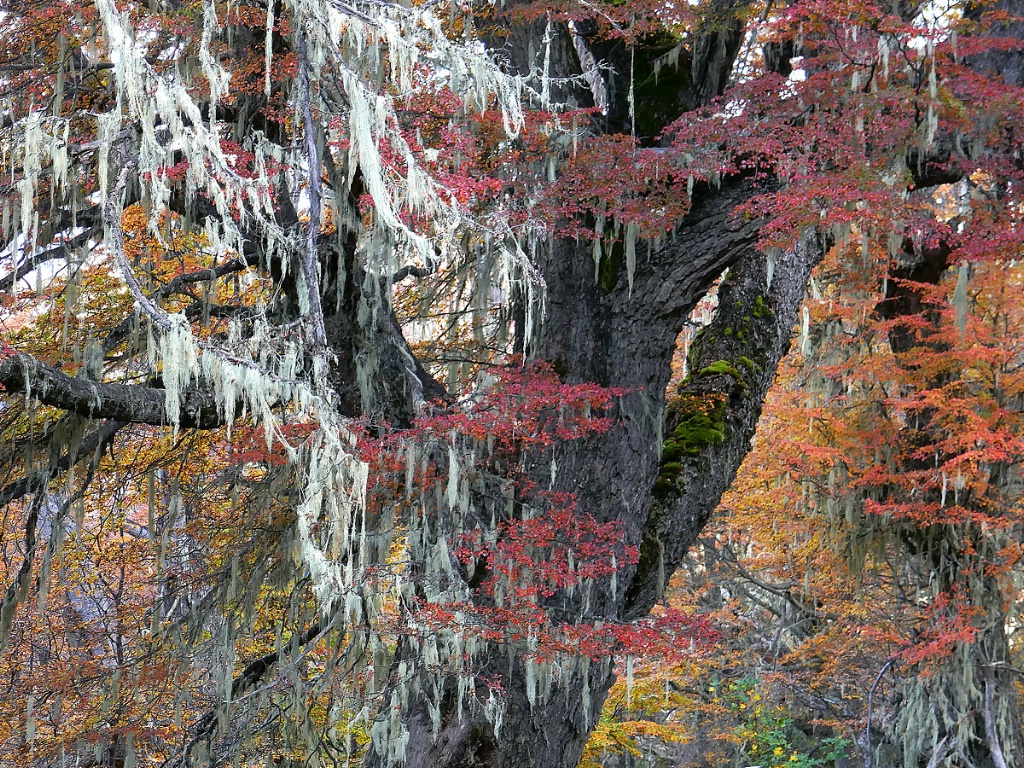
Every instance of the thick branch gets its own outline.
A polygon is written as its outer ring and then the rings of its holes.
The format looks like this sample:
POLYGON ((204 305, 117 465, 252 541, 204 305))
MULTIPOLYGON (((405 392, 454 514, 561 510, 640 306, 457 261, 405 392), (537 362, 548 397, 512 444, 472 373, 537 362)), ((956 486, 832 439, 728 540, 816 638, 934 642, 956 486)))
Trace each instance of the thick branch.
MULTIPOLYGON (((0 360, 0 385, 9 392, 23 393, 45 404, 86 417, 97 419, 105 418, 122 422, 161 425, 170 423, 166 413, 165 392, 161 389, 136 385, 109 384, 69 376, 58 369, 24 353, 17 352, 0 360)), ((181 427, 188 428, 211 429, 225 424, 212 393, 187 388, 181 395, 181 410, 178 422, 181 427)))
POLYGON ((690 376, 679 389, 667 415, 665 446, 656 487, 656 498, 645 528, 640 561, 626 595, 625 618, 632 619, 646 615, 663 592, 663 580, 674 572, 707 523, 748 450, 764 401, 779 362, 789 349, 795 317, 803 298, 810 271, 825 250, 818 235, 804 234, 793 250, 780 256, 774 265, 772 282, 768 287, 766 258, 751 247, 720 290, 717 315, 694 344, 689 357, 690 376))
MULTIPOLYGON (((757 184, 752 180, 738 177, 724 181, 719 189, 705 184, 695 190, 692 208, 665 246, 638 263, 632 292, 622 278, 617 289, 617 306, 622 315, 620 325, 630 329, 629 347, 623 346, 620 353, 626 361, 639 350, 668 361, 674 353, 676 340, 683 323, 725 269, 748 257, 765 259, 754 250, 763 222, 745 216, 736 210, 757 195, 774 192, 779 186, 770 179, 757 184)), ((657 380, 650 382, 652 396, 660 396, 668 382, 670 368, 666 366, 657 380)), ((622 380, 618 386, 640 386, 648 382, 622 380)))
POLYGON ((723 93, 727 84, 747 29, 743 16, 748 7, 745 3, 734 0, 714 0, 695 36, 693 49, 693 64, 691 76, 697 103, 705 105, 723 93))
POLYGON ((394 273, 391 279, 391 283, 397 283, 402 281, 409 277, 422 278, 434 274, 435 269, 424 267, 420 267, 413 265, 407 265, 394 273))

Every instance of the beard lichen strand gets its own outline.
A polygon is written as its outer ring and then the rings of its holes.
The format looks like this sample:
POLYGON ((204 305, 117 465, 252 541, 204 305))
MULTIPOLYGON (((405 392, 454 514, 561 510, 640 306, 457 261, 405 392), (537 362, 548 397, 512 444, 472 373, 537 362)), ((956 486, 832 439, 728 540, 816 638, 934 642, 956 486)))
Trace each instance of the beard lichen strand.
MULTIPOLYGON (((141 132, 137 155, 137 174, 146 199, 151 200, 150 229, 160 243, 163 235, 156 223, 172 193, 164 175, 166 169, 176 164, 175 153, 180 152, 189 164, 186 185, 189 198, 202 191, 218 211, 219 240, 226 247, 241 253, 244 238, 232 215, 237 213, 253 218, 259 229, 281 239, 270 202, 272 197, 268 178, 244 179, 235 172, 221 145, 216 126, 203 120, 201 107, 189 92, 187 84, 177 68, 171 76, 157 73, 145 59, 134 28, 129 19, 118 11, 112 0, 100 0, 97 5, 112 59, 116 61, 115 78, 117 103, 105 118, 118 136, 122 127, 134 126, 141 132), (260 203, 251 207, 245 206, 246 201, 260 203)), ((207 74, 215 84, 224 78, 212 70, 207 74)), ((251 141, 255 145, 266 144, 264 137, 255 134, 251 141)), ((101 137, 101 166, 106 143, 112 139, 101 137)), ((216 18, 205 18, 204 27, 216 26, 216 18)), ((102 189, 105 175, 101 167, 100 182, 102 189)), ((272 149, 266 146, 263 153, 273 153, 272 149)))
POLYGON ((21 218, 21 234, 23 238, 22 255, 33 252, 36 248, 38 225, 38 212, 33 204, 36 189, 42 169, 43 147, 42 114, 38 112, 31 112, 23 125, 23 146, 21 156, 23 175, 17 185, 20 198, 21 218))
MULTIPOLYGON (((230 73, 225 70, 213 56, 211 48, 215 34, 219 32, 219 28, 214 0, 203 0, 203 26, 199 52, 200 64, 209 86, 210 109, 211 121, 216 113, 216 106, 229 89, 230 73)), ((230 14, 230 3, 228 11, 230 14)))
POLYGON ((172 424, 176 434, 180 418, 181 393, 199 373, 199 360, 196 346, 186 318, 182 315, 174 314, 169 317, 170 327, 161 335, 159 343, 159 357, 162 362, 162 375, 165 391, 165 407, 169 423, 172 424))
MULTIPOLYGON (((170 315, 168 330, 160 336, 159 357, 162 362, 168 420, 178 429, 181 392, 201 375, 212 385, 225 418, 234 417, 237 401, 264 429, 268 447, 279 441, 307 483, 297 509, 297 528, 302 559, 310 571, 314 592, 325 615, 332 613, 343 600, 348 619, 359 604, 354 601, 366 564, 365 497, 369 466, 352 455, 354 438, 327 401, 302 382, 280 378, 248 361, 236 362, 225 359, 219 351, 207 348, 201 352, 184 316, 170 315), (291 446, 281 431, 272 408, 290 403, 299 413, 316 419, 317 429, 300 448, 291 446), (327 517, 328 533, 323 544, 314 532, 323 512, 327 517), (327 547, 333 548, 333 556, 328 556, 327 547)), ((245 350, 265 364, 273 362, 278 372, 294 373, 296 364, 294 349, 271 359, 256 333, 256 349, 245 350)))
POLYGON ((4 131, 0 143, 0 169, 9 169, 12 182, 20 162, 21 176, 15 186, 17 194, 6 197, 0 234, 9 245, 15 268, 19 261, 28 261, 40 250, 38 235, 40 224, 39 212, 34 203, 40 180, 46 170, 46 160, 49 160, 49 189, 51 210, 71 197, 69 188, 70 166, 69 143, 70 121, 58 116, 45 116, 42 112, 31 108, 24 118, 13 122, 11 131, 4 131))
MULTIPOLYGON (((1019 728, 1016 722, 1016 697, 1006 655, 1009 648, 1006 627, 1011 620, 1006 611, 1004 597, 992 576, 977 574, 966 579, 969 602, 985 611, 982 619, 973 622, 978 634, 966 642, 959 642, 950 656, 922 662, 928 665, 927 673, 904 674, 898 683, 903 705, 895 718, 895 732, 902 735, 903 766, 916 766, 932 752, 940 739, 947 741, 951 753, 961 756, 965 762, 983 755, 994 747, 1012 756, 1019 751, 1019 728), (998 684, 1005 687, 992 699, 990 690, 998 684)), ((995 562, 997 552, 1010 545, 1010 537, 992 530, 978 543, 983 562, 995 562)), ((937 548, 943 544, 941 538, 931 546, 937 548)), ((934 582, 925 589, 935 591, 934 582)))
POLYGON ((452 93, 461 94, 467 107, 479 111, 487 108, 492 95, 502 113, 505 133, 515 139, 526 120, 522 105, 525 96, 538 100, 540 95, 528 86, 528 78, 505 73, 486 52, 482 45, 474 40, 452 41, 446 33, 439 18, 427 6, 419 7, 375 4, 367 5, 365 14, 339 2, 328 4, 307 3, 303 8, 326 29, 334 50, 355 52, 351 59, 375 71, 383 66, 383 49, 387 51, 388 65, 391 81, 402 96, 412 92, 415 82, 416 68, 423 62, 436 62, 433 74, 435 82, 448 82, 452 93), (338 17, 346 20, 344 25, 337 23, 338 17))
POLYGON ((319 429, 305 442, 299 456, 306 485, 296 512, 302 560, 308 566, 317 600, 326 617, 344 600, 347 611, 352 609, 346 596, 361 586, 364 567, 365 529, 356 530, 355 526, 364 518, 368 472, 368 465, 352 456, 349 440, 343 438, 348 432, 337 416, 329 411, 319 415, 319 429), (327 515, 328 533, 319 540, 315 531, 323 514, 327 515), (332 549, 338 556, 329 556, 332 549))
POLYGON ((525 119, 520 101, 525 89, 525 80, 504 73, 478 45, 453 44, 429 10, 373 6, 376 17, 359 16, 346 19, 344 30, 347 45, 341 45, 340 24, 331 19, 332 13, 321 4, 299 4, 295 11, 318 23, 309 27, 328 31, 317 47, 325 63, 331 60, 350 101, 351 160, 358 160, 367 179, 370 193, 386 226, 405 236, 418 250, 427 244, 417 238, 395 217, 395 205, 399 200, 412 213, 422 213, 434 221, 460 220, 466 213, 450 203, 446 189, 436 184, 419 166, 400 129, 392 97, 365 83, 375 81, 377 72, 383 65, 381 48, 387 49, 387 67, 400 97, 413 92, 415 68, 423 60, 438 61, 434 80, 449 80, 453 92, 466 94, 467 106, 483 111, 493 95, 502 114, 508 136, 515 137, 525 119), (377 142, 387 139, 404 159, 407 169, 403 185, 390 189, 375 151, 377 142), (343 57, 343 51, 357 50, 357 57, 343 57), (377 53, 373 56, 358 55, 364 48, 377 53))

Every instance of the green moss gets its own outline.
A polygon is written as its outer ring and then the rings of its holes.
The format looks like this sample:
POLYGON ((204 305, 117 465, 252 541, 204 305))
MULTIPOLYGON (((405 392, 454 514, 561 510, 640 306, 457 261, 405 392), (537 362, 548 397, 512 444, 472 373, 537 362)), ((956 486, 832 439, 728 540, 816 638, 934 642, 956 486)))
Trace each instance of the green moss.
POLYGON ((706 376, 725 375, 732 377, 739 387, 745 390, 746 386, 743 376, 738 369, 726 360, 719 360, 701 369, 696 376, 697 378, 706 376))
POLYGON ((698 376, 713 375, 729 375, 739 381, 742 381, 742 374, 729 362, 725 360, 718 360, 713 363, 700 370, 698 376))
POLYGON ((682 399, 673 409, 672 415, 676 421, 676 426, 664 444, 659 479, 673 481, 682 472, 683 466, 680 460, 697 456, 708 446, 722 442, 725 438, 725 399, 718 397, 707 397, 689 396, 682 399))
POLYGON ((771 311, 767 306, 762 296, 760 295, 756 297, 752 314, 756 318, 761 319, 771 316, 771 311))
POLYGON ((672 436, 666 443, 666 449, 670 446, 674 452, 678 452, 680 456, 696 456, 709 445, 722 442, 725 438, 724 425, 724 401, 719 401, 711 412, 695 411, 685 415, 673 431, 672 436))
MULTIPOLYGON (((687 388, 694 380, 705 376, 722 375, 727 375, 733 378, 738 388, 743 391, 747 390, 748 386, 743 373, 734 365, 727 360, 718 360, 694 373, 687 375, 678 385, 677 392, 684 395, 687 388)), ((740 357, 738 362, 753 372, 758 370, 758 366, 748 357, 740 357)))
POLYGON ((749 313, 733 321, 738 325, 726 327, 720 331, 730 342, 721 337, 713 338, 708 327, 699 330, 690 349, 690 361, 705 359, 715 354, 729 353, 731 359, 719 359, 693 371, 679 386, 678 395, 669 406, 668 423, 675 426, 664 442, 658 476, 654 484, 654 496, 661 499, 681 493, 680 479, 687 463, 701 455, 708 447, 723 442, 726 437, 725 413, 728 400, 750 389, 746 378, 763 370, 763 365, 756 361, 764 359, 764 350, 757 344, 759 324, 755 321, 771 317, 772 313, 764 298, 759 296, 746 308, 749 313), (730 376, 735 383, 730 393, 723 392, 719 382, 708 382, 709 387, 693 386, 700 378, 709 376, 730 376), (713 390, 707 394, 692 394, 691 389, 713 390), (741 350, 751 355, 734 355, 741 350))
POLYGON ((624 247, 621 240, 615 240, 609 247, 606 243, 599 265, 599 283, 604 292, 611 292, 615 287, 618 281, 624 259, 624 247))

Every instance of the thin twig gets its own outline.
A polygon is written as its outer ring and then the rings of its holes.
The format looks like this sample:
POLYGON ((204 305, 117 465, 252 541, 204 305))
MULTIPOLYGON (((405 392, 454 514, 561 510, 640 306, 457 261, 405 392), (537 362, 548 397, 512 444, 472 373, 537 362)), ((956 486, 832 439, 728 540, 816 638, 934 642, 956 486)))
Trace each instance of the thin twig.
POLYGON ((866 724, 865 728, 866 746, 866 757, 865 768, 872 768, 873 760, 873 753, 871 739, 871 726, 874 694, 883 676, 896 662, 896 657, 891 657, 883 666, 879 672, 869 691, 866 724))

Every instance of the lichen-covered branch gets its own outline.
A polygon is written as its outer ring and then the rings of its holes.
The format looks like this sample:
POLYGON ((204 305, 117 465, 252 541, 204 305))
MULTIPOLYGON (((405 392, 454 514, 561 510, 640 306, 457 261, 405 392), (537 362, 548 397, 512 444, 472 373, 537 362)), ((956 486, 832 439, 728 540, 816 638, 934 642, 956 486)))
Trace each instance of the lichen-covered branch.
POLYGON ((307 306, 306 311, 311 321, 313 339, 317 355, 322 355, 326 344, 326 334, 320 298, 320 282, 317 269, 318 261, 318 241, 320 230, 321 202, 321 164, 317 141, 316 129, 312 114, 310 75, 306 37, 301 30, 298 35, 297 53, 298 57, 300 90, 299 101, 303 125, 303 142, 308 172, 307 192, 309 207, 305 249, 300 258, 305 289, 300 301, 307 306))
MULTIPOLYGON (((231 702, 260 683, 268 673, 282 660, 294 655, 321 636, 330 626, 330 622, 316 621, 279 651, 273 651, 249 662, 233 680, 230 691, 231 702)), ((194 735, 185 745, 182 751, 182 764, 186 763, 193 748, 204 740, 212 738, 218 726, 218 709, 212 709, 200 717, 193 729, 194 735)))
MULTIPOLYGON (((117 431, 126 425, 122 422, 109 421, 83 439, 78 445, 34 474, 28 474, 19 480, 9 484, 0 491, 0 508, 29 494, 36 494, 36 498, 31 502, 26 520, 22 563, 0 602, 0 654, 6 651, 9 642, 10 630, 17 607, 27 593, 34 560, 37 550, 40 507, 46 503, 44 492, 48 483, 60 474, 84 459, 93 456, 112 440, 117 431)), ((95 466, 95 462, 83 485, 87 486, 95 466)))
MULTIPOLYGON (((161 389, 139 385, 125 385, 99 382, 70 376, 28 354, 16 352, 0 358, 0 383, 7 392, 22 394, 41 403, 89 418, 114 420, 119 422, 164 425, 170 423, 166 407, 166 392, 161 389)), ((225 424, 224 417, 212 393, 190 387, 181 392, 178 426, 202 429, 211 429, 225 424)))

